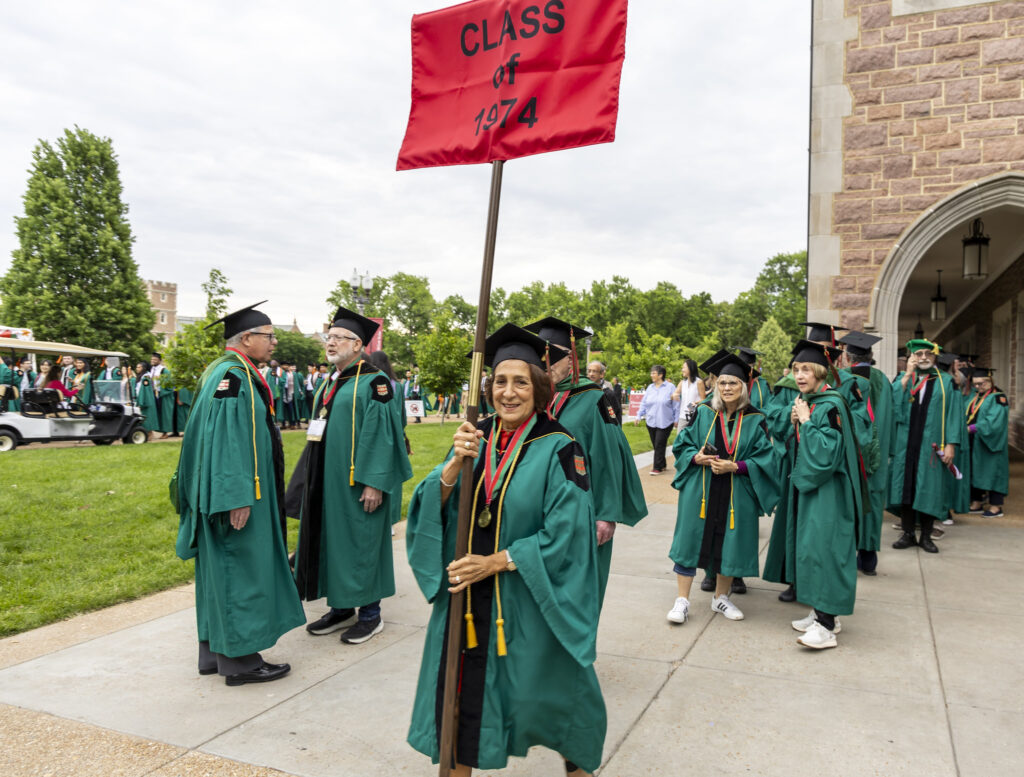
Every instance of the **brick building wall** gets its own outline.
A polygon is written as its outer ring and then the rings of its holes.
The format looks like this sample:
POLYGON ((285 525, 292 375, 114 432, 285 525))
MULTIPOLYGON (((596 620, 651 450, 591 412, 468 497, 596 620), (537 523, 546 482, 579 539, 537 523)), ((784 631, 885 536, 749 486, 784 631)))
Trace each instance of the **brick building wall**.
POLYGON ((1024 167, 1024 2, 1002 2, 894 16, 892 0, 816 0, 815 71, 812 75, 812 159, 809 316, 827 313, 844 326, 861 329, 868 318, 872 292, 881 267, 908 226, 941 199, 979 179, 1024 167))
POLYGON ((176 309, 177 283, 147 280, 145 283, 148 296, 152 307, 156 313, 156 319, 152 332, 162 342, 166 342, 176 332, 176 309))

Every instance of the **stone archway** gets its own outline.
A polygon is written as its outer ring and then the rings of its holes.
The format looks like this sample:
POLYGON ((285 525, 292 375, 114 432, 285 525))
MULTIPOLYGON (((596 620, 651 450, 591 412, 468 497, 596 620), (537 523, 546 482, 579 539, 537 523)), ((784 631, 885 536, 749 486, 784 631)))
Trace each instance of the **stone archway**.
MULTIPOLYGON (((874 332, 889 343, 898 343, 898 318, 904 291, 911 274, 929 248, 942 236, 980 214, 995 208, 1008 205, 1024 209, 1024 174, 1013 172, 975 182, 941 200, 919 217, 905 232, 891 250, 880 270, 872 293, 866 329, 874 332)), ((892 376, 896 373, 896 348, 885 348, 877 354, 879 368, 892 376)))

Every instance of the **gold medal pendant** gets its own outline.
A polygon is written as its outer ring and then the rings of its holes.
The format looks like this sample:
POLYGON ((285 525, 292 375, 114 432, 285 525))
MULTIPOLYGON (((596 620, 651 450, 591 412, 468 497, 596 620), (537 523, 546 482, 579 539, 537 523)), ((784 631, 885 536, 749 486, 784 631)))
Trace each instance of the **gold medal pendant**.
POLYGON ((491 515, 489 511, 488 507, 484 507, 484 508, 477 518, 477 525, 481 528, 485 528, 490 525, 491 521, 491 515))
POLYGON ((328 414, 327 408, 323 407, 319 412, 319 417, 322 419, 326 418, 328 414))

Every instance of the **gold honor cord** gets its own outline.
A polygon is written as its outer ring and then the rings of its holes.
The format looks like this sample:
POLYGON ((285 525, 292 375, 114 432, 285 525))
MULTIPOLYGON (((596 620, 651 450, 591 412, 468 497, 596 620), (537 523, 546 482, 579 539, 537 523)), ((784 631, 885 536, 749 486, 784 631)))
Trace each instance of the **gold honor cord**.
POLYGON ((362 365, 365 361, 361 360, 358 363, 353 394, 352 409, 350 463, 350 474, 349 483, 350 487, 355 487, 355 481, 354 476, 355 466, 354 460, 355 456, 355 441, 356 411, 358 392, 358 388, 362 365))
POLYGON ((254 459, 254 475, 255 495, 256 501, 261 501, 261 496, 260 481, 258 473, 258 461, 256 439, 255 414, 254 389, 249 369, 243 362, 243 369, 246 375, 248 381, 250 396, 251 408, 252 436, 254 459))
MULTIPOLYGON (((699 517, 703 521, 706 517, 706 494, 705 477, 707 466, 701 466, 702 484, 702 497, 699 517)), ((717 410, 704 442, 698 453, 702 453, 708 442, 710 435, 713 431, 719 415, 717 410)))
POLYGON ((936 376, 942 391, 943 401, 942 418, 941 433, 942 447, 944 450, 945 444, 945 435, 946 413, 946 393, 942 376, 937 371, 936 376))

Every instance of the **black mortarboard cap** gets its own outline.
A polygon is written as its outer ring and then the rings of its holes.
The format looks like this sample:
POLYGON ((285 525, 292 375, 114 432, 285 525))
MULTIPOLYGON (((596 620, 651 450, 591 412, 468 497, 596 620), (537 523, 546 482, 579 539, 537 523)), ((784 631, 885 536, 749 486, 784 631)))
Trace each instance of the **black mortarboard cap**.
POLYGON ((571 348, 573 339, 579 341, 592 336, 593 333, 573 325, 554 317, 550 316, 525 326, 525 330, 536 334, 545 341, 567 349, 571 348))
POLYGON ((964 361, 973 363, 981 356, 977 354, 961 354, 960 359, 964 361))
POLYGON ((338 308, 332 319, 331 327, 337 327, 347 329, 360 338, 364 347, 369 343, 380 326, 376 322, 342 306, 338 308))
POLYGON ((827 367, 832 367, 842 352, 838 349, 807 340, 800 340, 792 350, 793 357, 792 362, 815 363, 827 367))
POLYGON ((714 371, 715 364, 726 356, 730 355, 728 350, 724 349, 721 349, 698 366, 700 370, 706 373, 711 373, 716 374, 714 371))
POLYGON ((947 372, 952 368, 955 361, 959 358, 957 354, 949 352, 943 352, 937 356, 936 361, 939 366, 947 372))
POLYGON ((737 348, 738 352, 738 357, 744 362, 749 365, 754 365, 756 362, 756 357, 763 354, 762 353, 752 348, 744 346, 740 346, 737 348))
MULTIPOLYGON (((544 360, 547 342, 535 334, 513 324, 505 324, 485 340, 484 365, 493 369, 503 361, 513 359, 521 360, 545 370, 544 360)), ((554 351, 548 354, 552 364, 568 356, 564 351, 554 351)))
POLYGON ((247 307, 230 313, 206 326, 206 330, 219 323, 224 323, 224 336, 227 340, 238 334, 260 326, 271 325, 271 319, 264 313, 254 309, 258 306, 263 304, 268 300, 264 300, 247 307))
POLYGON ((824 324, 816 322, 802 322, 802 325, 809 327, 807 340, 814 341, 827 341, 830 343, 836 343, 835 330, 847 331, 847 328, 838 325, 824 324))
POLYGON ((729 375, 740 379, 745 383, 750 382, 752 370, 751 366, 740 357, 732 354, 727 354, 712 365, 719 377, 729 375))
POLYGON ((996 370, 995 368, 974 366, 972 369, 972 377, 994 378, 993 374, 996 370))
POLYGON ((865 356, 870 353, 874 345, 882 340, 882 338, 874 335, 856 331, 850 331, 848 334, 838 340, 838 343, 845 345, 848 352, 854 356, 865 356))

